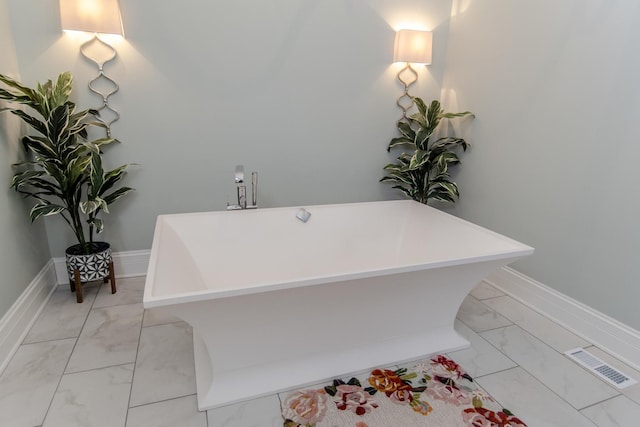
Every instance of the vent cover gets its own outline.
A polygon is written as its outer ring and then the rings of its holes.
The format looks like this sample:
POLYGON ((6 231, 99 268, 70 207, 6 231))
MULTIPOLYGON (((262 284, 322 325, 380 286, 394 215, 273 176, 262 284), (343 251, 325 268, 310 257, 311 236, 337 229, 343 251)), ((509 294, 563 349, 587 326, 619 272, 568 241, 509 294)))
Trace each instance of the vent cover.
POLYGON ((637 383, 637 381, 631 378, 607 364, 582 348, 578 348, 565 352, 565 354, 600 377, 618 388, 622 389, 637 383))

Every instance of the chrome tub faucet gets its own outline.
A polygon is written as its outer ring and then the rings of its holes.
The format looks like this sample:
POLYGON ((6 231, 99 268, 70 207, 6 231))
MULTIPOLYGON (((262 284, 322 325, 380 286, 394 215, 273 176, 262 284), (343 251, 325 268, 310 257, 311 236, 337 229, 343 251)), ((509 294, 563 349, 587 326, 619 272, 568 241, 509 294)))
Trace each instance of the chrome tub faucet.
POLYGON ((247 205, 246 188, 244 184, 244 165, 237 165, 235 169, 235 181, 237 189, 237 196, 238 204, 232 205, 227 202, 227 210, 257 209, 257 172, 252 172, 251 176, 252 178, 252 203, 247 205))

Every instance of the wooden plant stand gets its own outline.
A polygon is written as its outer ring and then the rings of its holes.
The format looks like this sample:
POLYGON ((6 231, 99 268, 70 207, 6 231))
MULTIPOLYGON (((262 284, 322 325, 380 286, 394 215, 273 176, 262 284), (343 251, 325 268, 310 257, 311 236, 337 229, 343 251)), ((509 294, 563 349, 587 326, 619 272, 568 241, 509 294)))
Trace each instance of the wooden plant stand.
MULTIPOLYGON (((77 303, 83 303, 83 291, 81 277, 79 269, 74 269, 74 280, 70 282, 70 288, 71 292, 76 292, 76 297, 77 303)), ((116 285, 115 274, 114 270, 113 261, 109 261, 109 275, 103 278, 104 283, 111 282, 111 293, 115 294, 117 290, 116 285)))

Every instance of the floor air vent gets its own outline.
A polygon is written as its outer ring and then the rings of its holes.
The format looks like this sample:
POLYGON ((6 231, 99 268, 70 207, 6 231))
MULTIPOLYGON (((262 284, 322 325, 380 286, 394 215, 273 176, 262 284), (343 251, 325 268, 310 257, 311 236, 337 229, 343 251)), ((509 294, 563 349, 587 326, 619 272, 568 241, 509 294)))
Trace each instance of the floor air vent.
POLYGON ((637 383, 637 381, 631 378, 607 364, 582 348, 577 348, 564 353, 569 357, 593 372, 597 375, 618 388, 622 389, 637 383))

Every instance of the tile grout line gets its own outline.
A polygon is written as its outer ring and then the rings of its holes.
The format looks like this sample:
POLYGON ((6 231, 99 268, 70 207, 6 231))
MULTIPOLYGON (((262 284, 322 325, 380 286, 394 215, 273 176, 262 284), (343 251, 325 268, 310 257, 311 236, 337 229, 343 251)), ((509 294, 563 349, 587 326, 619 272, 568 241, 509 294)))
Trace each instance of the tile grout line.
MULTIPOLYGON (((78 334, 75 338, 75 342, 71 351, 68 357, 61 375, 58 380, 58 382, 51 398, 43 419, 41 424, 44 425, 52 405, 54 398, 57 393, 62 380, 68 367, 71 358, 77 346, 79 339, 86 324, 87 320, 93 309, 93 306, 103 284, 102 282, 98 287, 95 298, 92 301, 89 310, 88 310, 78 334)), ((46 303, 49 304, 49 301, 46 303)))
MULTIPOLYGON (((279 407, 278 409, 281 417, 283 418, 285 417, 282 417, 283 410, 282 406, 283 402, 281 398, 280 393, 278 393, 277 392, 276 397, 278 401, 278 405, 279 407)), ((284 420, 283 421, 284 423, 284 420)))
MULTIPOLYGON (((177 319, 179 320, 160 323, 144 326, 141 327, 144 328, 151 328, 157 326, 163 326, 177 323, 184 322, 183 320, 177 319)), ((143 324, 144 322, 144 316, 143 318, 143 324)), ((145 308, 145 312, 147 311, 145 308)))
POLYGON ((103 366, 93 368, 85 369, 78 371, 64 373, 64 375, 73 375, 77 374, 90 372, 94 371, 107 369, 116 367, 120 367, 134 364, 131 362, 127 362, 125 363, 121 363, 113 365, 103 366))
MULTIPOLYGON (((197 393, 190 393, 192 394, 187 394, 164 399, 161 399, 156 401, 139 404, 139 405, 131 406, 127 409, 141 408, 142 407, 151 405, 159 403, 167 402, 175 400, 181 399, 192 396, 197 396, 197 393)), ((205 412, 207 412, 207 410, 204 411, 205 412)), ((203 412, 203 411, 199 411, 199 412, 203 412)))
POLYGON ((457 316, 455 320, 457 320, 467 327, 473 332, 478 335, 481 333, 492 331, 500 329, 511 326, 517 326, 513 321, 510 325, 506 325, 498 326, 493 328, 485 329, 477 331, 471 326, 460 318, 458 317, 457 316))
POLYGON ((79 338, 75 336, 68 336, 66 337, 61 337, 53 339, 46 339, 41 341, 37 341, 26 343, 21 343, 19 347, 28 346, 39 344, 49 343, 57 341, 75 339, 79 338))
POLYGON ((134 381, 136 373, 136 368, 139 352, 143 327, 145 311, 144 306, 142 316, 140 322, 140 327, 136 349, 136 353, 133 364, 133 370, 131 379, 131 383, 129 391, 129 397, 127 401, 127 404, 125 418, 125 425, 122 427, 126 427, 128 420, 129 413, 133 388, 134 381))
POLYGON ((622 396, 625 397, 637 405, 640 406, 640 404, 638 404, 632 400, 627 396, 621 393, 621 394, 607 398, 601 401, 585 406, 585 407, 578 410, 579 412, 586 409, 591 408, 604 403, 618 398, 622 396))

